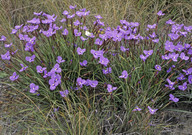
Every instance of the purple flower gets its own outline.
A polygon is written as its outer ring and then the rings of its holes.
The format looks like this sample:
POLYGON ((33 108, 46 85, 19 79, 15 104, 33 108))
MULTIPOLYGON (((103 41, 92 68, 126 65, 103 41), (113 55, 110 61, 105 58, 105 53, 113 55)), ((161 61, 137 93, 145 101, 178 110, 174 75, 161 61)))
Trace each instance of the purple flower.
POLYGON ((166 24, 170 24, 171 25, 175 23, 175 22, 170 19, 171 20, 166 21, 166 24))
POLYGON ((14 29, 13 28, 11 34, 16 34, 18 30, 14 29))
POLYGON ((27 65, 25 68, 23 64, 19 64, 23 67, 18 71, 21 72, 27 69, 28 67, 27 65))
POLYGON ((190 75, 189 74, 188 79, 189 84, 192 84, 192 75, 190 75))
POLYGON ((38 65, 37 67, 36 65, 36 69, 38 73, 44 73, 42 72, 47 69, 46 68, 45 66, 44 68, 38 65))
POLYGON ((48 77, 48 73, 47 70, 44 70, 44 73, 43 78, 47 78, 48 77))
POLYGON ((141 57, 140 58, 144 61, 147 59, 147 56, 144 56, 143 54, 139 56, 141 57))
POLYGON ((61 70, 60 66, 57 62, 51 70, 52 73, 56 73, 54 72, 59 73, 61 72, 61 70))
POLYGON ((3 45, 7 48, 11 47, 12 43, 8 44, 3 45))
POLYGON ((99 15, 96 15, 95 18, 97 19, 101 19, 103 18, 99 15))
POLYGON ((108 84, 107 87, 108 92, 111 93, 113 91, 117 89, 117 87, 112 87, 112 85, 108 84))
POLYGON ((102 45, 103 43, 103 41, 98 38, 95 40, 95 44, 98 45, 102 45))
POLYGON ((70 15, 67 15, 67 18, 70 19, 74 17, 76 15, 74 14, 70 15))
POLYGON ((52 74, 51 77, 51 79, 55 79, 53 80, 58 84, 62 83, 61 82, 61 76, 58 74, 52 74))
POLYGON ((58 84, 57 80, 56 82, 54 78, 53 78, 49 80, 50 90, 55 90, 58 84))
POLYGON ((31 20, 27 21, 28 23, 35 24, 40 24, 40 19, 38 18, 34 18, 31 20))
POLYGON ((158 109, 152 109, 149 105, 148 107, 150 114, 154 114, 158 109))
POLYGON ((103 50, 97 51, 93 50, 92 48, 90 52, 91 52, 91 55, 92 53, 95 59, 96 59, 104 55, 102 54, 104 53, 103 50))
POLYGON ((148 28, 151 29, 155 29, 157 25, 155 24, 151 25, 147 25, 148 28))
POLYGON ((6 41, 6 37, 3 35, 2 34, 0 41, 6 41))
POLYGON ((74 29, 74 32, 75 36, 81 36, 81 32, 77 32, 79 31, 76 29, 74 29))
POLYGON ((89 38, 84 38, 82 35, 80 38, 82 41, 85 41, 89 38))
POLYGON ((167 71, 167 73, 171 72, 171 68, 172 70, 171 66, 167 71))
POLYGON ((14 80, 18 79, 19 75, 15 74, 17 73, 15 71, 12 75, 11 77, 10 75, 10 80, 12 81, 16 81, 14 80))
POLYGON ((111 73, 112 70, 110 66, 109 68, 103 69, 102 68, 103 74, 105 74, 111 73))
POLYGON ((32 57, 27 56, 25 59, 27 60, 25 61, 32 62, 33 62, 36 56, 34 55, 30 56, 32 57))
POLYGON ((132 110, 134 111, 141 111, 142 109, 137 106, 136 105, 135 109, 132 110))
POLYGON ((187 82, 183 83, 183 85, 179 85, 178 88, 183 91, 187 89, 187 82))
POLYGON ((67 21, 66 20, 64 17, 62 20, 59 21, 62 22, 62 23, 67 21))
POLYGON ((164 16, 165 14, 161 12, 163 11, 160 10, 157 14, 159 16, 164 16))
POLYGON ((184 55, 186 54, 182 52, 180 55, 180 57, 182 60, 186 60, 186 62, 189 58, 189 57, 184 55))
POLYGON ((170 40, 175 40, 179 38, 179 35, 177 34, 171 33, 167 35, 172 39, 170 40))
POLYGON ((157 43, 159 42, 159 39, 156 39, 152 40, 152 42, 157 43))
POLYGON ((186 79, 182 73, 181 72, 177 78, 179 80, 185 80, 186 79))
POLYGON ((177 60, 179 56, 179 54, 173 53, 171 54, 170 55, 170 56, 174 62, 177 62, 177 60))
POLYGON ((170 98, 168 99, 174 102, 178 102, 179 100, 180 99, 173 96, 175 95, 169 94, 169 96, 170 98))
POLYGON ((91 86, 93 88, 94 88, 98 85, 98 81, 96 80, 87 80, 87 84, 91 86))
POLYGON ((6 53, 1 55, 1 58, 4 60, 10 60, 11 56, 10 57, 10 52, 8 50, 6 53))
POLYGON ((76 5, 72 6, 71 4, 69 7, 70 9, 74 9, 78 6, 76 5))
POLYGON ((110 61, 106 58, 102 56, 101 55, 99 62, 101 64, 105 66, 107 66, 107 65, 109 62, 110 61))
POLYGON ((78 77, 76 81, 78 83, 76 83, 78 87, 82 88, 85 83, 86 85, 86 80, 82 79, 83 78, 78 77))
POLYGON ((128 74, 126 70, 123 71, 121 76, 118 77, 120 78, 124 78, 125 80, 128 76, 128 74))
POLYGON ((67 29, 63 29, 65 30, 61 33, 64 35, 68 35, 68 30, 67 29))
POLYGON ((42 14, 42 11, 38 13, 34 12, 33 13, 34 15, 39 16, 42 14))
POLYGON ((190 68, 186 70, 183 69, 182 71, 185 72, 186 75, 190 75, 192 72, 192 68, 190 68))
POLYGON ((58 56, 56 61, 58 62, 56 63, 60 63, 59 64, 64 62, 66 61, 61 59, 63 58, 60 56, 58 56))
POLYGON ((86 66, 87 64, 87 60, 82 61, 84 62, 80 62, 81 67, 82 66, 86 66))
POLYGON ((125 48, 124 46, 121 46, 120 49, 122 52, 125 52, 129 50, 129 48, 125 48))
POLYGON ((78 55, 83 55, 83 54, 86 50, 87 49, 82 49, 79 47, 78 46, 77 51, 78 55))
POLYGON ((169 84, 170 85, 174 85, 176 83, 169 80, 171 79, 166 78, 168 79, 166 79, 169 84))
POLYGON ((30 93, 36 93, 36 92, 39 88, 39 86, 34 84, 35 83, 31 83, 30 86, 30 93))
POLYGON ((145 50, 143 51, 144 53, 147 57, 153 54, 153 50, 148 50, 150 51, 145 50))
POLYGON ((22 24, 20 25, 16 25, 15 28, 17 30, 22 29, 20 28, 24 25, 22 24))
POLYGON ((161 66, 160 65, 156 65, 155 68, 156 70, 161 71, 161 66))
POLYGON ((80 21, 79 20, 75 20, 77 21, 73 22, 74 26, 76 26, 80 25, 80 21))
POLYGON ((66 97, 69 93, 69 91, 67 90, 63 91, 59 91, 59 92, 62 97, 66 97))
POLYGON ((154 39, 157 35, 156 35, 154 31, 152 34, 149 34, 150 37, 154 39))
POLYGON ((65 12, 64 10, 62 14, 67 16, 69 13, 69 12, 65 10, 65 12))
POLYGON ((184 48, 179 42, 175 47, 174 49, 177 51, 181 52, 184 48))
POLYGON ((166 41, 165 44, 165 49, 168 51, 173 52, 175 48, 175 47, 172 42, 168 41, 166 41))

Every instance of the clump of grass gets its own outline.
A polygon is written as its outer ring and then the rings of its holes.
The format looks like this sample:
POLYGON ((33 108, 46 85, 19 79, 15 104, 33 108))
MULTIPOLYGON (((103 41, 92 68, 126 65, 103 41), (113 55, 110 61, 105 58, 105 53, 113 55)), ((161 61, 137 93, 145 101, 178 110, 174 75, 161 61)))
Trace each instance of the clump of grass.
POLYGON ((113 27, 106 26, 100 15, 96 15, 91 25, 88 16, 91 12, 85 9, 76 10, 76 6, 70 6, 71 11, 65 10, 61 16, 47 14, 42 12, 34 13, 34 18, 28 21, 24 24, 16 25, 9 36, 13 42, 8 41, 4 35, 0 38, 5 47, 4 52, 1 57, 6 67, 3 71, 7 73, 12 81, 9 85, 28 99, 31 103, 30 109, 22 110, 28 112, 25 116, 33 116, 32 120, 22 123, 29 128, 22 133, 29 132, 33 134, 105 134, 128 132, 135 132, 148 133, 151 129, 150 121, 154 114, 168 105, 173 102, 178 102, 178 98, 169 94, 174 94, 177 89, 190 92, 191 82, 191 46, 188 42, 191 36, 191 26, 186 26, 177 24, 171 20, 167 21, 162 28, 159 24, 164 13, 159 11, 154 24, 149 24, 140 30, 140 23, 136 22, 129 22, 125 20, 120 20, 120 25, 113 27), (184 70, 185 79, 179 78, 184 70))

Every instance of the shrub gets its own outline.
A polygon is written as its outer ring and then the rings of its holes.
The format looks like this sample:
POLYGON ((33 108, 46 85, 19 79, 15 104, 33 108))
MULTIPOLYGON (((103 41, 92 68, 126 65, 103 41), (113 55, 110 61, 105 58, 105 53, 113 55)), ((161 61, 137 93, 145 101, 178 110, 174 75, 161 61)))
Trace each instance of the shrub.
POLYGON ((189 43, 191 36, 192 26, 184 26, 184 24, 177 24, 171 20, 167 21, 163 28, 157 24, 164 14, 160 10, 157 15, 157 23, 147 25, 145 31, 140 31, 140 24, 137 22, 128 22, 125 20, 120 20, 120 24, 115 28, 108 27, 101 21, 102 17, 99 15, 95 16, 96 20, 91 26, 87 26, 86 21, 90 12, 85 9, 76 10, 76 6, 70 6, 70 11, 63 11, 63 18, 57 18, 56 14, 50 15, 42 12, 38 13, 34 12, 34 18, 26 22, 28 23, 15 26, 11 33, 13 42, 8 42, 2 34, 1 40, 5 47, 5 53, 1 55, 2 60, 7 68, 3 71, 10 75, 11 86, 25 95, 39 110, 35 110, 32 106, 32 113, 37 116, 39 126, 31 127, 31 132, 37 133, 82 134, 115 133, 139 131, 146 132, 150 126, 150 117, 158 111, 164 108, 171 103, 179 101, 175 93, 179 91, 186 93, 190 91, 191 86, 192 60, 192 47, 189 43), (39 131, 40 126, 44 129, 39 131))

